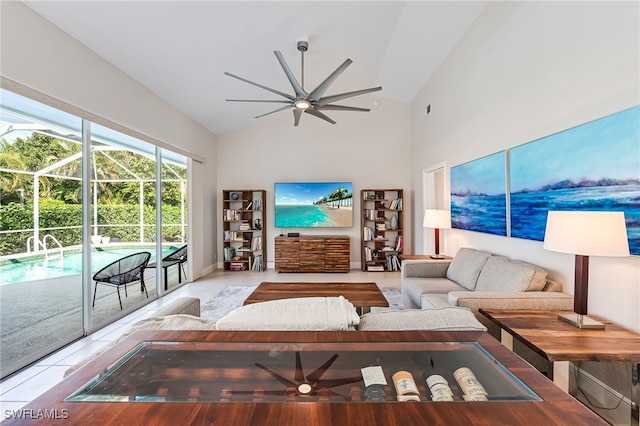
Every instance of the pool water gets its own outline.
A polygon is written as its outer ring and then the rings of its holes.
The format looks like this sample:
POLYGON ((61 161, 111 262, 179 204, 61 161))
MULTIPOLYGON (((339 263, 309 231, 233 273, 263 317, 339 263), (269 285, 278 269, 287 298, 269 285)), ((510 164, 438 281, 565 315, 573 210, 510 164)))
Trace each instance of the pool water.
MULTIPOLYGON (((78 275, 82 273, 82 254, 79 250, 69 253, 65 253, 63 257, 55 257, 47 260, 43 257, 21 261, 15 258, 9 263, 0 264, 0 285, 31 281, 41 280, 72 275, 78 275)), ((92 271, 95 272, 107 265, 125 256, 146 250, 151 253, 151 263, 155 257, 155 246, 140 247, 102 248, 92 250, 91 259, 92 271)), ((178 247, 165 247, 163 251, 163 257, 176 249, 178 247)))

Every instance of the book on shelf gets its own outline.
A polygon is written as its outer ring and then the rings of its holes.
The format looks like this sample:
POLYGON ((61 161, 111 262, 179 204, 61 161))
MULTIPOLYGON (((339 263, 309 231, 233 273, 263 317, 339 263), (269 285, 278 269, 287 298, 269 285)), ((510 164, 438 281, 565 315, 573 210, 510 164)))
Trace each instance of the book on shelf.
POLYGON ((252 238, 251 249, 253 251, 261 251, 262 249, 262 237, 260 236, 255 236, 252 238))
POLYGON ((402 198, 399 198, 392 200, 389 206, 389 209, 396 210, 401 210, 402 208, 402 198))
POLYGON ((239 230, 242 231, 246 231, 250 230, 250 226, 249 222, 241 222, 240 227, 239 225, 239 230))
POLYGON ((363 229, 363 237, 364 241, 369 241, 374 239, 374 232, 372 228, 368 227, 365 226, 363 229))
POLYGON ((403 239, 402 235, 397 235, 396 240, 395 247, 397 252, 402 252, 403 248, 403 239))
POLYGON ((243 262, 231 262, 230 266, 229 267, 230 270, 245 270, 246 268, 246 264, 243 262))
POLYGON ((384 272, 384 266, 382 265, 367 265, 367 270, 373 272, 384 272))
POLYGON ((253 206, 254 210, 261 210, 261 204, 262 200, 260 199, 256 199, 253 206))
POLYGON ((224 217, 224 220, 229 221, 235 221, 240 220, 240 213, 238 210, 234 209, 224 209, 223 213, 224 217))
POLYGON ((250 265, 250 269, 256 271, 262 271, 263 269, 262 254, 260 253, 255 253, 253 257, 253 261, 250 265))
POLYGON ((394 254, 388 254, 386 258, 387 264, 387 270, 390 271, 396 271, 400 270, 400 267, 401 263, 398 255, 394 254))
POLYGON ((251 210, 253 205, 253 201, 249 201, 246 207, 243 208, 243 210, 247 210, 245 211, 251 210))

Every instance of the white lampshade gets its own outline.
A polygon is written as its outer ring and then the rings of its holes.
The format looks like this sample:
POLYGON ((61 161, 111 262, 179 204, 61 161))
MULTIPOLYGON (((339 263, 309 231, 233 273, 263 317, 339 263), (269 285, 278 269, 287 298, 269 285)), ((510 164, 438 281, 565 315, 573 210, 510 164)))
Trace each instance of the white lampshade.
POLYGON ((427 228, 431 228, 446 229, 451 228, 451 218, 450 211, 446 210, 426 209, 424 214, 423 227, 427 228))
POLYGON ((629 255, 629 248, 624 215, 624 212, 576 211, 549 211, 548 215, 544 240, 544 248, 553 251, 588 256, 603 256, 620 257, 629 255))

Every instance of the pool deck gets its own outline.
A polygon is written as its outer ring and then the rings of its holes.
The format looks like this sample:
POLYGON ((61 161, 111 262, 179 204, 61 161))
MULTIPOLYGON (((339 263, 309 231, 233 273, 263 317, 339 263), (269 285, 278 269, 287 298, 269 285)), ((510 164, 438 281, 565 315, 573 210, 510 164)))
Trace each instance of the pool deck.
MULTIPOLYGON (((36 359, 53 346, 75 334, 82 334, 82 301, 83 297, 81 275, 71 275, 46 280, 28 281, 0 286, 0 363, 3 375, 26 357, 36 359)), ((116 288, 98 284, 93 318, 94 330, 122 317, 147 303, 156 299, 156 268, 145 269, 145 283, 149 296, 148 300, 139 283, 128 284, 126 298, 124 288, 120 288, 123 310, 120 309, 116 288)), ((169 290, 178 286, 177 268, 169 268, 169 290)), ((91 293, 96 283, 91 281, 91 293)))

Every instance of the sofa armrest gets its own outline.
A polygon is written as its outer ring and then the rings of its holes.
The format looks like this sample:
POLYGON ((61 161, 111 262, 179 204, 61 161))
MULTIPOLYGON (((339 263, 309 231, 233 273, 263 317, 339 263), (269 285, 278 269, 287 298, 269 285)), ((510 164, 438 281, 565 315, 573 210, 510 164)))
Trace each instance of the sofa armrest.
POLYGON ((151 316, 156 317, 161 317, 171 315, 182 314, 191 315, 196 317, 200 317, 200 299, 193 297, 180 297, 171 302, 156 312, 151 316))
POLYGON ((447 270, 451 262, 451 259, 436 259, 432 260, 403 260, 401 267, 401 278, 408 278, 412 277, 421 278, 442 278, 446 277, 447 270))
POLYGON ((479 308, 492 309, 528 309, 551 310, 573 310, 573 295, 567 293, 548 291, 526 292, 473 292, 455 291, 448 294, 448 301, 450 305, 466 307, 477 313, 479 308))

